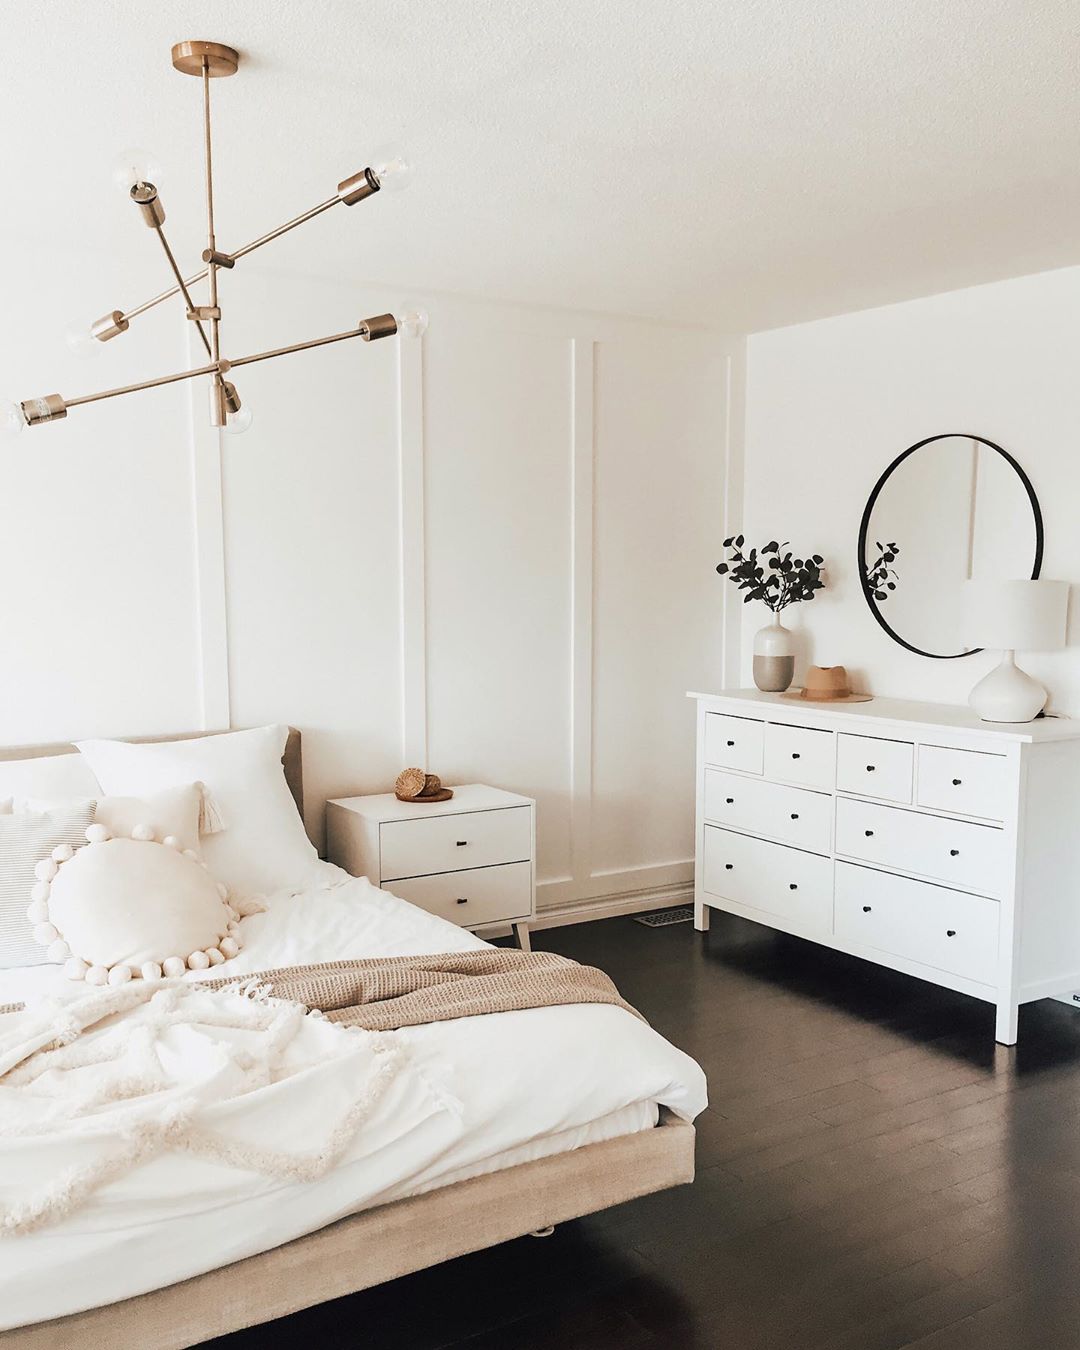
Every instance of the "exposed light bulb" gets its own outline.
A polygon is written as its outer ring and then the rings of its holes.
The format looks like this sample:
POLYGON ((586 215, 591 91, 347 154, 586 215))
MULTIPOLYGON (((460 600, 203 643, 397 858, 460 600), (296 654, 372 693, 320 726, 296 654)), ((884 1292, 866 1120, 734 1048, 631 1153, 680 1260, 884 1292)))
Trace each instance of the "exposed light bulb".
POLYGON ((409 338, 419 338, 426 332, 429 322, 428 315, 423 309, 413 308, 393 314, 400 335, 409 338))
POLYGON ((137 183, 149 182, 158 185, 161 180, 161 164, 151 152, 137 148, 130 148, 121 152, 114 162, 112 177, 115 184, 126 196, 137 183))
POLYGON ((103 344, 96 339, 89 324, 81 323, 71 323, 65 331, 65 341, 68 348, 73 354, 82 359, 92 359, 100 354, 103 344))
POLYGON ((14 441, 26 427, 27 423, 21 407, 17 402, 10 400, 1 400, 0 405, 0 441, 5 442, 14 441))
POLYGON ((370 162, 370 168, 378 180, 381 190, 388 192, 399 192, 411 183, 413 175, 413 166, 411 160, 399 145, 389 145, 380 148, 370 162))
POLYGON ((236 412, 227 414, 225 425, 223 429, 227 434, 239 435, 243 434, 249 430, 254 419, 252 410, 246 404, 236 412))

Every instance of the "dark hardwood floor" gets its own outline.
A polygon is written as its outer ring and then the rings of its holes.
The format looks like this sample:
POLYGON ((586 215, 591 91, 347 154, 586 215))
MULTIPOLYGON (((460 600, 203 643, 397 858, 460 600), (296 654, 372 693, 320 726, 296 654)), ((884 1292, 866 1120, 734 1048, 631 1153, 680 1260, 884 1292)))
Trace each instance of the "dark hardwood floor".
POLYGON ((657 1350, 661 1347, 774 1350, 1072 1350, 1080 1345, 1080 1012, 1049 1001, 1022 1008, 1018 1048, 995 1047, 992 1007, 717 913, 707 938, 684 925, 651 931, 625 918, 536 933, 535 944, 604 968, 658 1030, 699 1059, 709 1076, 711 1107, 699 1120, 696 1183, 565 1225, 547 1240, 525 1238, 214 1343, 225 1350, 316 1344, 323 1350, 361 1346, 368 1350, 657 1350))

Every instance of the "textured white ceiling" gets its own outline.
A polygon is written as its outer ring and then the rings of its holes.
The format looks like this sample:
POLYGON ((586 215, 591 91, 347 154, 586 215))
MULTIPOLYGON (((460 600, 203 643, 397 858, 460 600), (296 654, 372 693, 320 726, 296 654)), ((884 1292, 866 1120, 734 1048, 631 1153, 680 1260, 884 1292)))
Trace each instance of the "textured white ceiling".
MULTIPOLYGON (((151 147, 168 168, 162 188, 175 248, 190 266, 201 250, 199 83, 171 71, 169 45, 186 36, 231 42, 244 53, 240 76, 215 83, 220 246, 230 248, 324 198, 385 139, 407 143, 419 166, 409 193, 334 211, 259 255, 262 264, 432 289, 698 321, 730 330, 753 329, 1080 261, 1080 5, 1074 0, 473 0, 196 0, 161 7, 134 0, 5 0, 0 16, 3 56, 0 107, 3 234, 143 252, 151 270, 153 240, 109 182, 113 154, 131 144, 151 147)), ((103 255, 101 309, 134 303, 124 267, 103 255)), ((0 257, 0 271, 21 265, 10 246, 0 257)))

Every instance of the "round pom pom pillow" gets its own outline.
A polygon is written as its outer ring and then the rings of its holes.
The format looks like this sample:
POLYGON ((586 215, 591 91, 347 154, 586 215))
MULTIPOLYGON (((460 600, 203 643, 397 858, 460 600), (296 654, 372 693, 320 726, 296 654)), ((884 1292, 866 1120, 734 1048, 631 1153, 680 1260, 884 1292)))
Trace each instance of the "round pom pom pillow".
POLYGON ((151 826, 136 824, 128 837, 111 838, 106 827, 98 822, 87 829, 88 848, 59 847, 34 870, 37 880, 27 912, 37 941, 47 948, 49 959, 64 962, 67 976, 94 984, 120 984, 132 978, 156 979, 217 965, 237 954, 240 944, 238 914, 227 902, 227 889, 210 875, 203 863, 174 836, 158 841, 151 826))

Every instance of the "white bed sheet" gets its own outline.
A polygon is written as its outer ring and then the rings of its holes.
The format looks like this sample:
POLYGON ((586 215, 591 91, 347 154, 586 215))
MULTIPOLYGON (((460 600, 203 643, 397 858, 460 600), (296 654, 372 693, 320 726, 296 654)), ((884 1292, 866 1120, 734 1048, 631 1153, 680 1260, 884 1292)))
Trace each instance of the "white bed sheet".
MULTIPOLYGON (((654 1125, 661 1104, 690 1120, 707 1105, 704 1075, 695 1062, 626 1012, 603 1004, 518 1011, 403 1029, 411 1061, 432 1105, 421 1125, 403 1138, 383 1140, 374 1151, 359 1146, 318 1182, 298 1185, 242 1172, 223 1179, 221 1168, 197 1158, 165 1155, 101 1190, 91 1202, 56 1226, 0 1242, 0 1328, 44 1320, 161 1287, 281 1244, 363 1208, 654 1125)), ((213 974, 245 973, 298 963, 481 948, 481 939, 326 864, 324 886, 300 895, 271 897, 268 912, 243 921, 244 949, 213 974)), ((43 966, 0 972, 0 1003, 70 996, 78 990, 56 967, 43 966)))

